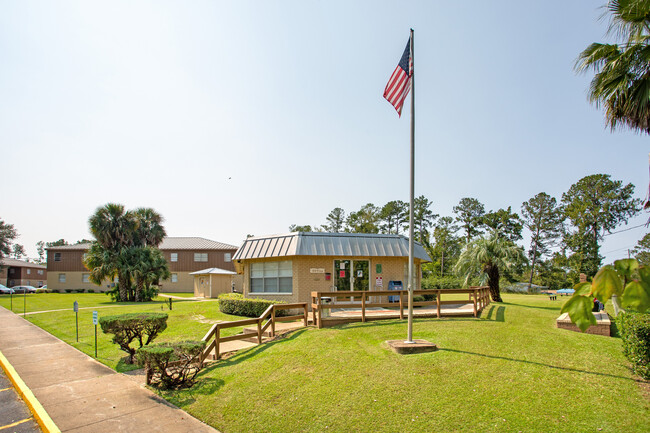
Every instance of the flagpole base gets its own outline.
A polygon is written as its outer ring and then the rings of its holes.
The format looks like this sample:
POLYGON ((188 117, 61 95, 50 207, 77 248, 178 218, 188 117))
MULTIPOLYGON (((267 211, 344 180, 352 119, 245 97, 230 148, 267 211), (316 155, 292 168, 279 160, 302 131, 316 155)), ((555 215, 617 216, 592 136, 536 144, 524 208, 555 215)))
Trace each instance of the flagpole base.
POLYGON ((418 339, 414 339, 413 341, 395 340, 390 340, 386 341, 386 343, 390 349, 394 352, 398 354, 415 354, 422 353, 433 352, 438 350, 438 346, 426 340, 418 339))

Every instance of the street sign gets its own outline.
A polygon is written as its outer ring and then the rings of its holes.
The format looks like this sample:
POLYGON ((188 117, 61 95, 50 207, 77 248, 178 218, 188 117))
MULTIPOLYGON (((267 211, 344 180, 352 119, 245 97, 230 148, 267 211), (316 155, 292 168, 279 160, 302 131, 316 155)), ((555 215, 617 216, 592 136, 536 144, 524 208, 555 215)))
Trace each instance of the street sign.
POLYGON ((76 312, 78 312, 79 308, 78 302, 76 301, 74 301, 73 307, 73 311, 76 312))
POLYGON ((93 324, 96 325, 98 324, 98 315, 97 311, 93 311, 93 324))

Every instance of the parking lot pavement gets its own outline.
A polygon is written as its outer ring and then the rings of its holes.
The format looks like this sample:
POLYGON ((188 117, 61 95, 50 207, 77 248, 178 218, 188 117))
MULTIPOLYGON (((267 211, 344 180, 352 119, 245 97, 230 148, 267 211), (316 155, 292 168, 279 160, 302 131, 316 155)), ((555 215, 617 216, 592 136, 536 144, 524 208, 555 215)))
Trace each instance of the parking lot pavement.
POLYGON ((0 369, 0 432, 5 433, 39 433, 41 430, 24 402, 18 395, 2 369, 0 369))

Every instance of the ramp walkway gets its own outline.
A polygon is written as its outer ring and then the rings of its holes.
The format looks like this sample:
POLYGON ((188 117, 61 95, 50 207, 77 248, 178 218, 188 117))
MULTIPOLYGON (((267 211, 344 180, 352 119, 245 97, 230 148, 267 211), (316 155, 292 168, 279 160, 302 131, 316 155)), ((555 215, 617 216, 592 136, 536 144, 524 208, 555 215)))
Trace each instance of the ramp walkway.
POLYGON ((203 423, 144 388, 129 376, 116 372, 6 309, 0 306, 0 351, 37 399, 61 432, 97 433, 122 432, 174 432, 219 433, 215 429, 203 423))

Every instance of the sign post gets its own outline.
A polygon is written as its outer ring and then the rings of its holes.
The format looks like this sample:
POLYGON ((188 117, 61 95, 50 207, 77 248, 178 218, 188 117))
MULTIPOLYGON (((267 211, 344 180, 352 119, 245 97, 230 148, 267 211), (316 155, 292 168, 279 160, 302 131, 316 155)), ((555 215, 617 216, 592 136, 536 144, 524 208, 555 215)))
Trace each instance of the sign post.
POLYGON ((26 299, 27 289, 23 289, 24 291, 24 305, 23 318, 25 318, 26 312, 26 299))
POLYGON ((76 302, 75 300, 73 306, 73 311, 75 312, 76 322, 76 339, 77 343, 79 341, 78 334, 78 309, 79 309, 77 300, 76 302))
POLYGON ((93 322, 95 329, 95 358, 97 358, 97 329, 98 319, 98 315, 97 311, 93 311, 93 322))

